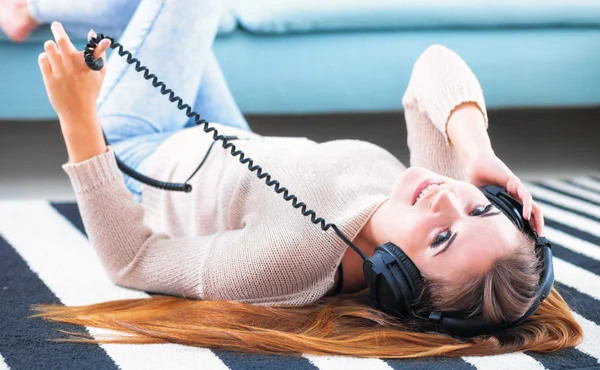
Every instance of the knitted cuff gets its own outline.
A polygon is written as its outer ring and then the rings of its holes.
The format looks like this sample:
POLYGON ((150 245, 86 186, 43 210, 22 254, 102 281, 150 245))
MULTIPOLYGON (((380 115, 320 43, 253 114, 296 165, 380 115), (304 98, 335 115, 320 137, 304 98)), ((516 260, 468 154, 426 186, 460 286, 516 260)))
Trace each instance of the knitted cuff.
POLYGON ((107 184, 113 181, 124 181, 123 175, 119 169, 116 162, 115 154, 111 146, 107 146, 107 151, 103 153, 78 163, 74 163, 68 162, 62 165, 62 169, 66 172, 70 179, 74 190, 76 194, 87 192, 107 184))

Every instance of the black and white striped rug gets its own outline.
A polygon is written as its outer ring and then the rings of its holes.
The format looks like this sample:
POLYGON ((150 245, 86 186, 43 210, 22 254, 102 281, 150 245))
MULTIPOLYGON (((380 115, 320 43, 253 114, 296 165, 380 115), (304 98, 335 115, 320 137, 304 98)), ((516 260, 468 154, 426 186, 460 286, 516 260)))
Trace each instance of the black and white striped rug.
POLYGON ((55 203, 42 200, 0 201, 0 369, 230 369, 383 369, 573 369, 600 368, 600 175, 562 180, 550 180, 528 183, 529 188, 545 213, 546 235, 554 244, 556 285, 574 312, 576 318, 585 331, 585 339, 579 346, 556 354, 518 353, 498 356, 401 360, 364 359, 341 356, 319 356, 305 355, 299 358, 254 355, 173 345, 82 345, 50 342, 45 339, 61 335, 56 330, 60 326, 37 319, 28 319, 30 305, 37 303, 61 303, 67 305, 79 305, 118 299, 149 296, 145 293, 117 287, 108 280, 88 241, 75 203, 55 203))

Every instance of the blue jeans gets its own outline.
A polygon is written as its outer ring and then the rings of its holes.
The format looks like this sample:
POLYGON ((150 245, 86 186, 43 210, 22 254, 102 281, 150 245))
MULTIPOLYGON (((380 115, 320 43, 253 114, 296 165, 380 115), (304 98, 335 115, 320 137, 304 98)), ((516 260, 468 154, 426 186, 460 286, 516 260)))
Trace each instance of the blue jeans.
MULTIPOLYGON (((249 125, 237 106, 224 78, 212 49, 223 5, 221 0, 171 0, 106 0, 101 2, 40 0, 29 0, 30 15, 40 23, 61 22, 71 37, 86 36, 91 27, 98 34, 102 33, 113 37, 127 50, 171 89, 207 121, 249 130, 249 125)), ((97 104, 100 122, 109 144, 124 163, 144 174, 148 158, 162 142, 179 130, 195 126, 195 122, 164 95, 130 65, 117 52, 112 52, 108 58, 106 75, 97 104)), ((132 193, 135 200, 140 201, 142 183, 124 174, 125 183, 132 193)))

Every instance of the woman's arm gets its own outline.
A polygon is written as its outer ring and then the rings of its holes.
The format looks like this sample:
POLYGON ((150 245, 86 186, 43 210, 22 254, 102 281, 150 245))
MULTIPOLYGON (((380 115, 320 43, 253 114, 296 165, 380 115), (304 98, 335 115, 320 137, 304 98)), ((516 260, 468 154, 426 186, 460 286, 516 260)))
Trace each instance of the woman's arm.
POLYGON ((69 158, 71 163, 78 163, 103 153, 106 153, 108 149, 104 141, 97 113, 98 112, 94 111, 86 113, 82 112, 78 117, 59 117, 62 132, 65 142, 69 158))
MULTIPOLYGON (((58 116, 70 160, 76 163, 106 152, 106 148, 96 110, 96 102, 106 70, 105 68, 99 72, 93 71, 86 66, 83 59, 83 52, 79 52, 72 43, 60 23, 53 21, 51 28, 56 41, 49 40, 44 43, 45 52, 41 53, 37 58, 49 99, 58 116)), ((106 58, 105 52, 110 45, 110 40, 102 40, 94 52, 94 56, 106 58)), ((87 37, 96 36, 91 30, 87 37)))
POLYGON ((433 45, 426 49, 415 62, 408 88, 403 98, 411 148, 411 165, 413 156, 435 168, 441 168, 440 174, 457 173, 464 177, 452 176, 472 183, 477 186, 492 184, 502 186, 523 203, 523 216, 527 219, 533 218, 533 226, 541 236, 543 225, 543 217, 539 208, 534 202, 531 195, 518 178, 494 153, 487 131, 488 125, 488 118, 482 90, 478 80, 464 60, 454 52, 442 45, 433 45), (415 137, 410 137, 419 135, 420 142, 415 141, 415 137), (431 126, 435 126, 437 133, 433 133, 431 126), (413 154, 413 147, 418 149, 413 154))
MULTIPOLYGON (((192 238, 172 238, 167 234, 153 231, 144 222, 145 213, 144 207, 134 201, 130 192, 125 185, 123 175, 118 168, 112 147, 105 145, 95 106, 104 75, 104 71, 92 71, 85 65, 82 54, 73 46, 60 23, 54 22, 51 27, 57 43, 50 40, 44 44, 45 52, 39 55, 39 63, 49 98, 58 116, 70 159, 62 167, 69 177, 75 192, 80 213, 88 237, 112 281, 127 287, 155 292, 201 298, 200 271, 204 252, 217 235, 192 238)), ((97 47, 96 53, 102 53, 108 46, 106 40, 97 47)))
POLYGON ((464 102, 455 108, 451 114, 446 127, 450 144, 455 148, 463 165, 480 156, 490 155, 494 155, 490 140, 486 128, 485 117, 477 104, 473 102, 464 102))
POLYGON ((174 238, 165 233, 152 230, 145 222, 145 207, 134 201, 130 192, 125 185, 123 175, 117 165, 112 147, 108 146, 107 152, 77 163, 65 163, 62 167, 69 177, 75 193, 80 214, 88 237, 109 277, 114 283, 131 288, 161 293, 187 296, 191 298, 202 298, 203 288, 200 275, 205 251, 215 242, 223 243, 223 236, 218 234, 207 236, 174 238))
POLYGON ((402 100, 405 115, 411 159, 411 165, 424 167, 441 174, 455 179, 464 180, 463 166, 461 162, 462 150, 449 138, 446 124, 452 117, 460 118, 463 110, 456 107, 476 106, 483 118, 483 130, 487 129, 487 114, 482 91, 476 78, 468 66, 456 53, 441 45, 431 45, 417 59, 414 64, 409 83, 402 100))

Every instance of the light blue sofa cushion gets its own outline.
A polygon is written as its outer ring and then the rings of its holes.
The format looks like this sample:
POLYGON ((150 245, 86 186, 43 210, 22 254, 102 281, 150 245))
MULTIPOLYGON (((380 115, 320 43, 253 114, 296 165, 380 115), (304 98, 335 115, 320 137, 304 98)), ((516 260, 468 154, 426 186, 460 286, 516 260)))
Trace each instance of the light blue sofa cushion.
POLYGON ((600 0, 486 0, 311 0, 293 1, 271 0, 230 0, 230 6, 238 18, 240 25, 251 32, 264 33, 312 32, 319 31, 416 28, 459 27, 508 27, 573 26, 600 26, 600 0))
POLYGON ((214 49, 234 96, 245 113, 318 113, 395 111, 402 110, 401 100, 409 79, 413 64, 419 55, 431 44, 442 44, 457 52, 467 62, 479 79, 489 108, 524 107, 580 107, 600 105, 600 29, 515 30, 495 29, 466 32, 462 30, 443 30, 328 33, 324 34, 255 35, 238 32, 217 40, 214 49))
MULTIPOLYGON (((462 30, 374 31, 340 33, 272 35, 256 35, 238 31, 227 36, 217 38, 213 46, 225 77, 240 108, 247 114, 278 114, 401 111, 402 96, 407 85, 413 62, 429 45, 437 43, 445 45, 455 51, 467 61, 481 82, 488 108, 521 107, 575 107, 600 105, 600 67, 600 29, 510 30, 491 29, 468 32, 462 30)), ((12 118, 47 119, 56 117, 47 97, 37 63, 37 57, 43 45, 21 45, 0 43, 0 69, 4 88, 0 90, 0 119, 12 118)))

